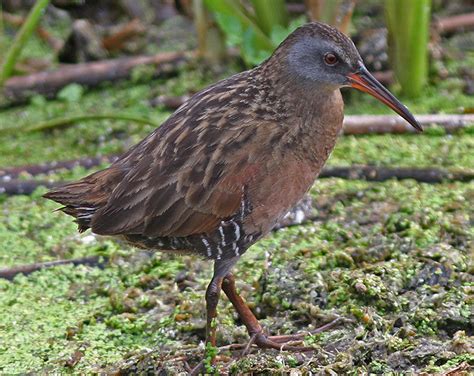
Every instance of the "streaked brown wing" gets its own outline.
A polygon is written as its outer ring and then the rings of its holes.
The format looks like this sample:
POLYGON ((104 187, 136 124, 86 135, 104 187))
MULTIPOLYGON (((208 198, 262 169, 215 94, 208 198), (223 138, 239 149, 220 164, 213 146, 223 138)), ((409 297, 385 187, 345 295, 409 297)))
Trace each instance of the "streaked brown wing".
POLYGON ((215 87, 209 99, 206 91, 191 100, 185 107, 178 111, 153 133, 115 163, 128 171, 123 180, 117 185, 105 206, 92 217, 91 228, 95 233, 107 235, 126 234, 142 234, 148 236, 186 236, 214 231, 222 220, 231 216, 238 211, 241 203, 244 184, 257 172, 247 160, 249 155, 238 149, 245 139, 252 136, 253 127, 231 126, 236 123, 243 124, 250 122, 247 111, 240 112, 238 116, 227 112, 228 99, 238 87, 215 87))

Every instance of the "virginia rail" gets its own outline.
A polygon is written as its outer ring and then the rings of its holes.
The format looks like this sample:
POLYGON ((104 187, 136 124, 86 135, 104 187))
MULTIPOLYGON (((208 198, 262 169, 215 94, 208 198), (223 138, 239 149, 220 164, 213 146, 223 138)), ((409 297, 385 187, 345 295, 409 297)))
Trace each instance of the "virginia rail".
POLYGON ((124 154, 108 168, 49 192, 44 196, 63 204, 62 211, 76 218, 80 232, 91 229, 94 233, 119 237, 138 247, 174 252, 192 252, 214 261, 214 274, 206 292, 207 320, 207 341, 215 346, 216 337, 214 321, 221 288, 232 303, 256 345, 263 348, 281 348, 284 338, 266 336, 256 318, 236 291, 231 269, 249 247, 268 233, 272 228, 308 191, 334 147, 343 122, 343 102, 339 88, 352 87, 369 93, 391 108, 418 130, 423 130, 410 112, 367 71, 353 42, 338 30, 321 23, 309 23, 297 29, 283 41, 270 58, 255 68, 229 77, 195 94, 151 134, 124 154))

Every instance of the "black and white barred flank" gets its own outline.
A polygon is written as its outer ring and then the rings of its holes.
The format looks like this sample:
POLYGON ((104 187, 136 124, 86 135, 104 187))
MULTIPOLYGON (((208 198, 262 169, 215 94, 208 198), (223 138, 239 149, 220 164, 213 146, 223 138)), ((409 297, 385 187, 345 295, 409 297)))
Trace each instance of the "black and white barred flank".
POLYGON ((124 235, 125 240, 144 248, 187 252, 190 251, 201 255, 207 258, 217 260, 224 260, 240 256, 254 243, 261 237, 261 233, 246 234, 243 225, 243 220, 251 212, 251 206, 248 201, 246 192, 244 191, 242 197, 241 205, 238 213, 230 219, 221 221, 216 231, 210 234, 203 234, 184 237, 149 237, 139 234, 130 234, 124 235))

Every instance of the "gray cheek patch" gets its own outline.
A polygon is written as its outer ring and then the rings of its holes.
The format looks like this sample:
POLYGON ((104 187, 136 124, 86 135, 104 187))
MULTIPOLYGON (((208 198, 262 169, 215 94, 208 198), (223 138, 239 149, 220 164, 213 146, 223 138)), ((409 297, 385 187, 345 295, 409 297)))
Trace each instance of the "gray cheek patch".
POLYGON ((311 37, 307 37, 293 45, 288 55, 288 59, 289 69, 302 79, 309 80, 316 82, 330 82, 330 77, 325 72, 325 67, 322 58, 325 52, 333 50, 334 48, 324 41, 315 39, 311 37))
POLYGON ((314 39, 308 37, 293 45, 289 53, 288 58, 289 68, 300 77, 311 80, 316 80, 321 69, 318 59, 320 46, 317 46, 314 39))

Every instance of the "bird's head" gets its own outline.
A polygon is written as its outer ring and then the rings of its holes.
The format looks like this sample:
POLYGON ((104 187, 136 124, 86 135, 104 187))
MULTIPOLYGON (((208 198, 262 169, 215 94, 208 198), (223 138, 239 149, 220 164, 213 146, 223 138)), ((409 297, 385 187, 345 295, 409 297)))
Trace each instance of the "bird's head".
POLYGON ((374 78, 366 68, 353 42, 345 35, 331 26, 316 22, 305 25, 297 29, 291 34, 287 38, 276 51, 274 55, 286 61, 286 66, 292 76, 302 83, 335 89, 343 87, 351 87, 370 94, 392 109, 412 125, 416 129, 422 132, 422 127, 404 105, 379 82, 374 78))

